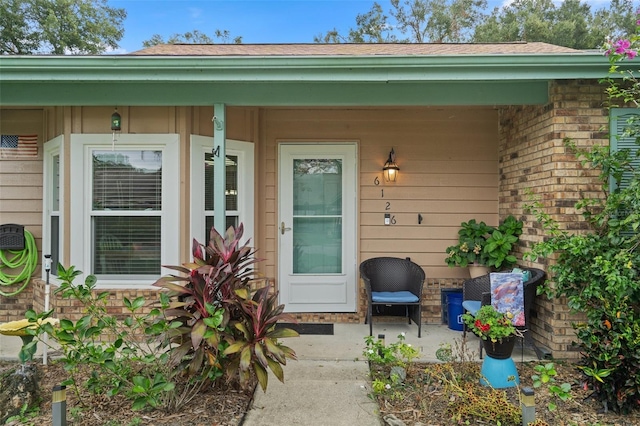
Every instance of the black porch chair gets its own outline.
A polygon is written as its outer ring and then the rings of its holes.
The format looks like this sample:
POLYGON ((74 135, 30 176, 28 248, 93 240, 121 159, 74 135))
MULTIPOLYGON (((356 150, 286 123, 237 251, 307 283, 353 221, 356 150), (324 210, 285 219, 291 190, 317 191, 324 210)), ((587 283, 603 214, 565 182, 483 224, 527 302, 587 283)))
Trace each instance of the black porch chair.
MULTIPOLYGON (((463 283, 463 307, 465 311, 474 314, 482 306, 491 304, 491 287, 490 274, 486 274, 479 277, 466 280, 463 283)), ((527 331, 530 326, 531 316, 531 310, 537 294, 537 286, 543 283, 546 276, 546 274, 543 270, 535 268, 520 268, 524 271, 530 271, 530 278, 523 283, 524 289, 524 302, 525 322, 524 326, 517 327, 525 336, 522 342, 523 346, 525 341, 536 350, 536 354, 540 359, 540 354, 531 336, 527 331)), ((479 348, 480 359, 482 357, 482 341, 480 341, 479 348)), ((467 329, 466 324, 463 327, 463 335, 466 335, 467 329)))
POLYGON ((365 284, 368 302, 366 322, 370 324, 370 335, 373 335, 372 318, 375 309, 379 314, 379 308, 384 307, 404 306, 409 325, 412 319, 418 326, 418 337, 421 337, 421 309, 422 291, 425 278, 425 273, 423 269, 408 258, 404 259, 391 257, 378 257, 363 261, 360 265, 360 275, 365 284))

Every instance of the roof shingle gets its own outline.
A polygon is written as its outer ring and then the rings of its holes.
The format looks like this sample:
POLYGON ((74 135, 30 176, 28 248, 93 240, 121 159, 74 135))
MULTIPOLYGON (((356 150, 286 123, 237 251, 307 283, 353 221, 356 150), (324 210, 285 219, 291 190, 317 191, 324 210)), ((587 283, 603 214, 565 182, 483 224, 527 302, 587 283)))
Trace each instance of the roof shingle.
POLYGON ((403 44, 399 43, 379 44, 366 43, 356 44, 170 44, 158 45, 130 53, 136 56, 243 56, 247 57, 254 56, 262 57, 267 56, 419 56, 442 55, 460 55, 539 54, 551 54, 584 53, 580 50, 539 42, 512 42, 508 43, 447 43, 403 44))

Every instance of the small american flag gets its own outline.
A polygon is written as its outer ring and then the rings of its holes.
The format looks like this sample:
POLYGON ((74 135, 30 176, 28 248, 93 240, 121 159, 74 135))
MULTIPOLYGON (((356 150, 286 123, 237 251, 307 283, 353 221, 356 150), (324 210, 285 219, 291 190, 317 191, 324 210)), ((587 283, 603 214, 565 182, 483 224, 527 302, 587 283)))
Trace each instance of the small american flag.
POLYGON ((0 159, 6 159, 36 157, 38 156, 38 135, 0 135, 0 159))

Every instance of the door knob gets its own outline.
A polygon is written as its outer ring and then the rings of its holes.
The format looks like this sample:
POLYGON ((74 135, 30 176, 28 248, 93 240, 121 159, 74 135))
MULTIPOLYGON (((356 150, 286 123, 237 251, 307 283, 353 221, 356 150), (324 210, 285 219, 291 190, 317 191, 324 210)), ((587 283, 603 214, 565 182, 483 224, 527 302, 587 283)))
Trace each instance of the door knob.
POLYGON ((285 233, 285 231, 289 231, 292 229, 289 227, 285 227, 285 223, 283 222, 281 222, 280 231, 281 229, 281 234, 284 235, 285 233))

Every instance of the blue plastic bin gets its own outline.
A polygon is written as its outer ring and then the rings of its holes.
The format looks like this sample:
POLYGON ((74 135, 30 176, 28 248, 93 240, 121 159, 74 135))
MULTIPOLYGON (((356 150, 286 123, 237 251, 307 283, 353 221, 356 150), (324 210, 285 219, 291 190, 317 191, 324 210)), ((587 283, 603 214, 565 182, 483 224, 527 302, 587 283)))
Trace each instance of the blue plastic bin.
POLYGON ((447 296, 448 323, 448 327, 453 330, 459 331, 463 331, 463 324, 462 315, 464 311, 462 305, 463 297, 462 293, 448 293, 447 296))

